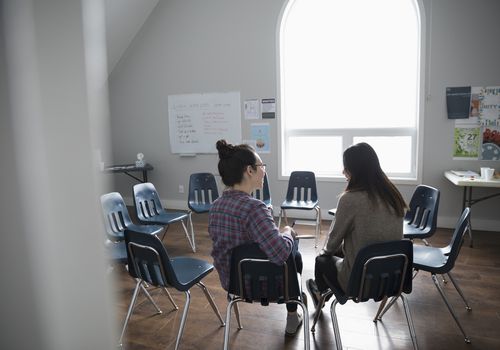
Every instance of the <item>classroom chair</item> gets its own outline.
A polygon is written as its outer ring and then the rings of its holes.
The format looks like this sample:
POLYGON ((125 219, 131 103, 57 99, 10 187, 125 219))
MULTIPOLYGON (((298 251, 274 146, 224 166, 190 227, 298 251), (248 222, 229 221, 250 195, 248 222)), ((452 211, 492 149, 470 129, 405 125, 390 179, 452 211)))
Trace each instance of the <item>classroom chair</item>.
POLYGON ((425 245, 429 245, 426 239, 430 237, 435 233, 437 226, 437 219, 440 197, 440 191, 433 187, 425 185, 418 185, 413 194, 409 204, 409 209, 406 213, 404 218, 403 231, 404 238, 412 240, 415 239, 422 239, 425 245))
POLYGON ((261 250, 256 242, 238 246, 233 249, 231 257, 230 284, 228 292, 228 298, 229 302, 226 313, 226 327, 224 335, 224 350, 229 349, 229 338, 231 315, 233 305, 239 329, 242 329, 238 303, 243 302, 251 303, 257 302, 264 306, 274 303, 283 304, 291 302, 299 305, 303 311, 304 349, 309 349, 309 323, 306 297, 301 288, 300 276, 297 272, 294 260, 292 256, 281 266, 271 262, 261 250))
POLYGON ((280 227, 282 217, 284 217, 286 225, 288 225, 287 210, 315 211, 315 217, 314 221, 315 229, 315 235, 310 237, 303 235, 302 238, 315 238, 315 247, 317 247, 317 242, 321 232, 321 210, 318 204, 318 197, 315 176, 314 172, 308 171, 293 171, 290 176, 287 189, 286 198, 281 205, 278 222, 278 227, 280 227))
MULTIPOLYGON (((125 241, 127 248, 127 253, 129 268, 129 274, 138 281, 137 282, 127 314, 126 320, 121 333, 120 344, 122 339, 135 304, 142 284, 146 283, 155 287, 161 288, 168 292, 167 287, 171 287, 185 294, 186 299, 176 340, 175 349, 177 350, 180 344, 186 322, 191 298, 190 289, 195 285, 201 288, 210 305, 221 324, 221 327, 225 325, 218 309, 209 291, 202 282, 202 279, 212 272, 214 269, 213 265, 203 260, 190 257, 170 257, 162 242, 158 237, 141 233, 130 230, 125 230, 125 241)), ((176 309, 179 309, 168 293, 170 300, 176 309)))
POLYGON ((337 317, 335 311, 337 304, 345 304, 349 299, 356 303, 365 302, 369 300, 382 301, 373 322, 376 322, 382 318, 383 314, 388 308, 384 308, 388 299, 392 297, 389 308, 397 299, 401 298, 414 348, 418 349, 417 341, 409 305, 403 293, 409 294, 412 290, 412 265, 413 257, 412 242, 408 240, 396 240, 368 245, 359 251, 356 257, 349 280, 346 292, 336 291, 335 293, 330 290, 322 295, 316 307, 311 332, 315 332, 315 327, 321 314, 322 309, 327 299, 332 296, 334 297, 330 310, 335 341, 337 349, 342 349, 342 345, 337 317))
POLYGON ((160 198, 153 184, 148 182, 133 185, 134 203, 138 220, 143 224, 159 224, 165 226, 165 232, 164 237, 170 224, 181 222, 185 234, 193 252, 196 252, 194 233, 191 231, 191 238, 186 227, 185 221, 188 217, 188 214, 183 212, 168 211, 162 206, 160 198))

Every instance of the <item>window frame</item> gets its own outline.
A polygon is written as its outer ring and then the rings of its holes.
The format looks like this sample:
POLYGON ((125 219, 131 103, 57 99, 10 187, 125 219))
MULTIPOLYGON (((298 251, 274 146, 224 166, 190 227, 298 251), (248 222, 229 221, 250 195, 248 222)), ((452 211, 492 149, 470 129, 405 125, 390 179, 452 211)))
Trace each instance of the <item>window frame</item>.
MULTIPOLYGON (((278 160, 278 180, 288 180, 290 176, 284 174, 287 155, 285 151, 287 146, 285 144, 290 136, 341 136, 343 150, 352 144, 353 137, 366 136, 376 137, 381 136, 412 136, 412 153, 415 159, 411 163, 411 175, 392 173, 387 175, 395 184, 417 184, 421 182, 422 176, 423 140, 425 101, 428 97, 425 92, 425 83, 428 73, 425 69, 426 48, 425 14, 422 0, 412 0, 416 12, 418 27, 417 65, 419 69, 417 73, 417 95, 416 114, 417 118, 415 128, 396 127, 392 128, 342 128, 334 129, 330 128, 316 129, 286 129, 286 121, 283 117, 284 103, 282 96, 284 87, 282 72, 282 64, 283 60, 281 39, 284 29, 284 21, 295 0, 286 0, 283 5, 277 25, 276 36, 276 58, 277 90, 278 102, 277 107, 278 125, 277 130, 279 155, 278 160)), ((337 176, 316 176, 318 182, 345 182, 345 177, 341 174, 337 176)))

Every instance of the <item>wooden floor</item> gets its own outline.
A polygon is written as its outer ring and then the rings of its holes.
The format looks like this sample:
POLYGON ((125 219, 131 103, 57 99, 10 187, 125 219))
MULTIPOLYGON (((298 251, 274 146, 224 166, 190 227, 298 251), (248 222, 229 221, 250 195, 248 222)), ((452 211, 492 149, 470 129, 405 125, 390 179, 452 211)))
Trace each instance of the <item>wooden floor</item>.
MULTIPOLYGON (((474 247, 470 249, 468 238, 463 246, 453 273, 473 309, 469 313, 451 283, 444 284, 444 289, 472 343, 466 344, 457 326, 428 274, 421 272, 413 280, 413 292, 408 296, 420 349, 500 349, 500 232, 488 232, 474 231, 474 247)), ((402 306, 400 301, 376 324, 371 321, 377 310, 377 304, 370 302, 358 304, 351 302, 336 307, 344 349, 413 349, 402 306)), ((184 294, 171 289, 171 293, 180 310, 173 310, 163 290, 153 289, 151 294, 164 313, 157 316, 152 305, 141 295, 128 326, 123 344, 123 349, 173 349, 185 301, 184 294)), ((258 304, 240 304, 243 328, 238 331, 234 317, 231 323, 230 342, 232 349, 303 349, 302 327, 295 337, 284 337, 286 310, 284 305, 272 305, 264 308, 258 304)), ((191 293, 191 304, 180 349, 222 349, 224 331, 200 289, 194 286, 191 293)), ((171 226, 164 241, 170 256, 194 256, 211 261, 211 241, 207 235, 207 215, 194 215, 196 236, 197 252, 192 253, 179 223, 171 226)), ((135 282, 129 276, 124 267, 117 266, 112 274, 116 279, 116 304, 120 330, 130 301, 135 282)), ((311 333, 311 349, 333 349, 333 332, 327 303, 317 326, 315 335, 311 333)), ((307 279, 313 277, 314 259, 324 240, 330 223, 324 220, 321 242, 315 250, 313 240, 301 240, 300 247, 304 263, 302 281, 304 286, 307 279)), ((211 292, 224 319, 227 304, 225 291, 221 288, 216 270, 203 280, 211 292)), ((434 246, 445 246, 451 237, 452 230, 440 229, 429 241, 434 246)), ((296 226, 298 233, 312 233, 313 226, 296 226)), ((308 310, 311 321, 312 310, 308 310)))

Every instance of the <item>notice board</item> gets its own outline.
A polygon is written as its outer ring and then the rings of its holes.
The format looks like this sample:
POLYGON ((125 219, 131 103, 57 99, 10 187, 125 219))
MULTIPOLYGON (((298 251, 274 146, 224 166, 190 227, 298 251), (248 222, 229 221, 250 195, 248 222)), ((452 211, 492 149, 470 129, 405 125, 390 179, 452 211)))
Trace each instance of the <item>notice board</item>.
POLYGON ((170 144, 172 153, 181 154, 217 153, 215 145, 216 141, 220 139, 225 139, 231 143, 241 143, 241 117, 240 96, 240 92, 229 92, 225 93, 207 93, 172 95, 168 95, 168 111, 170 144))

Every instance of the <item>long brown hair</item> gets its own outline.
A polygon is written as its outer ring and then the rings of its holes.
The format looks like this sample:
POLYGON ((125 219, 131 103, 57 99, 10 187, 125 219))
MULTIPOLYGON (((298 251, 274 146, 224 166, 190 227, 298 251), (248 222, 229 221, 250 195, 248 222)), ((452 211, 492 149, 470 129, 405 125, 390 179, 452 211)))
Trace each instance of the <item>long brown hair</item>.
POLYGON ((344 169, 348 172, 349 176, 346 192, 353 191, 367 191, 369 198, 373 200, 377 197, 394 209, 398 216, 403 217, 407 206, 400 192, 388 178, 381 168, 377 154, 369 144, 365 143, 358 143, 347 148, 344 152, 343 157, 344 169))

